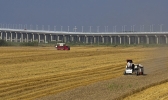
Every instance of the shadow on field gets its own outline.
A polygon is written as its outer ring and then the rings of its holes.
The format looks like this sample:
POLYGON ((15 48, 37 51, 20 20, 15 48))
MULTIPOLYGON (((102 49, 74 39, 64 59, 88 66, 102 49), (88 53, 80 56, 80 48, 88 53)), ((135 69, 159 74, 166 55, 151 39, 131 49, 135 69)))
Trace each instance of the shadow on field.
POLYGON ((149 74, 144 74, 141 76, 147 76, 149 74))
MULTIPOLYGON (((123 75, 126 76, 138 76, 135 74, 125 74, 127 75, 123 75)), ((149 74, 144 74, 142 75, 137 75, 140 76, 147 76, 149 74)))

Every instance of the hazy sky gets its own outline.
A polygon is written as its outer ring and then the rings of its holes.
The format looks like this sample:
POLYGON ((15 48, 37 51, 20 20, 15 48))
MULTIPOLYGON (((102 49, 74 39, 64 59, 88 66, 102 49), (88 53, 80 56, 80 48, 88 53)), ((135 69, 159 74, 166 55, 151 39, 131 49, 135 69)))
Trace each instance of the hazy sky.
POLYGON ((50 30, 53 30, 55 25, 57 30, 61 30, 62 25, 62 30, 67 31, 69 26, 71 32, 76 25, 77 31, 81 31, 83 25, 84 31, 89 31, 91 25, 91 31, 97 31, 97 26, 101 26, 99 28, 100 31, 105 31, 106 26, 108 26, 108 31, 113 31, 115 25, 118 31, 122 31, 122 26, 125 25, 125 31, 130 31, 132 25, 135 25, 133 30, 138 31, 143 30, 142 25, 144 25, 144 30, 148 31, 152 30, 152 24, 153 26, 153 31, 159 31, 161 26, 158 26, 162 24, 162 31, 168 31, 168 0, 0 0, 0 25, 3 26, 3 24, 9 24, 11 28, 16 23, 18 28, 21 23, 23 28, 26 24, 28 29, 31 24, 34 29, 38 26, 38 29, 42 29, 42 24, 47 29, 49 24, 50 30))

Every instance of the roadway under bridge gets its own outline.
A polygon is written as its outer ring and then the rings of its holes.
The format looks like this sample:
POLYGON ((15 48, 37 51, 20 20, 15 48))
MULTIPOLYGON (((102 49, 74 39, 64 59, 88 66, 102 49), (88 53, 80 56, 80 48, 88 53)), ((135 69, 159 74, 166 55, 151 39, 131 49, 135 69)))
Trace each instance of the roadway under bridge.
POLYGON ((168 32, 102 32, 98 33, 88 32, 72 32, 56 31, 52 31, 34 30, 16 29, 12 29, 0 28, 0 39, 2 39, 6 41, 17 42, 30 42, 37 41, 40 43, 59 42, 63 42, 68 43, 72 42, 77 43, 84 43, 88 44, 92 43, 94 44, 98 43, 103 44, 168 44, 168 32))

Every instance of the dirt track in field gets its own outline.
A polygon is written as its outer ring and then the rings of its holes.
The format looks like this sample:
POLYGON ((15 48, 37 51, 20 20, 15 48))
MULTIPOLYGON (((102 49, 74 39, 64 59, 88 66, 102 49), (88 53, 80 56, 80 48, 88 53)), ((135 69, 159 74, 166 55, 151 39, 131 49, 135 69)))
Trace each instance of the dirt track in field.
MULTIPOLYGON (((168 81, 168 55, 167 48, 161 48, 156 50, 152 57, 151 55, 149 58, 145 58, 149 60, 139 62, 145 66, 145 75, 141 76, 129 75, 124 76, 124 75, 120 77, 114 78, 110 80, 103 81, 91 84, 92 85, 83 86, 70 90, 53 95, 48 96, 41 98, 37 99, 40 100, 105 100, 122 99, 140 91, 155 85, 163 83, 168 81)), ((166 99, 167 95, 163 95, 163 93, 158 93, 157 96, 163 96, 164 99, 165 97, 166 99)), ((143 94, 143 98, 138 99, 135 97, 136 100, 139 100, 147 98, 143 94)), ((168 94, 167 90, 166 92, 165 90, 164 94, 168 94)))

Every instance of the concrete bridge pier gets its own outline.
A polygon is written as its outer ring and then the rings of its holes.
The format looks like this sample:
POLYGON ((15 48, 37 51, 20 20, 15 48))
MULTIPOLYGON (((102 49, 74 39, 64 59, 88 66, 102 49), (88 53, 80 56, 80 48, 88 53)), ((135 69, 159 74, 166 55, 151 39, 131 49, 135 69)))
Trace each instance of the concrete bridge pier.
POLYGON ((32 43, 34 40, 34 33, 32 33, 32 43))
POLYGON ((96 43, 96 38, 97 37, 93 36, 94 40, 94 43, 96 43))
POLYGON ((146 37, 146 43, 149 44, 149 38, 147 34, 146 37))
POLYGON ((66 42, 67 42, 67 38, 64 34, 63 36, 63 41, 66 42))
POLYGON ((77 36, 78 42, 81 42, 81 38, 78 34, 77 36))
POLYGON ((60 41, 59 35, 57 35, 57 41, 60 41))
POLYGON ((2 31, 1 34, 1 39, 3 39, 2 35, 2 31))
POLYGON ((85 38, 86 41, 84 42, 89 43, 88 39, 89 40, 87 36, 85 36, 86 40, 85 38))
POLYGON ((129 35, 127 35, 128 39, 128 44, 130 45, 131 44, 131 40, 129 35))
POLYGON ((44 43, 46 43, 47 42, 46 38, 46 34, 44 34, 44 43))
POLYGON ((52 40, 53 38, 51 34, 50 33, 50 41, 54 41, 52 40))
POLYGON ((10 38, 11 43, 12 41, 12 32, 10 32, 11 37, 10 38))
POLYGON ((71 42, 74 41, 74 38, 71 34, 70 36, 70 40, 71 42))
POLYGON ((18 41, 21 42, 22 42, 21 39, 21 35, 23 33, 18 34, 18 41))
POLYGON ((88 43, 88 38, 85 34, 85 43, 88 43))
POLYGON ((40 44, 40 34, 38 34, 38 41, 40 44))
POLYGON ((16 36, 15 38, 15 42, 18 42, 18 36, 17 32, 15 32, 16 36))
POLYGON ((137 37, 135 36, 131 38, 133 38, 134 39, 130 41, 133 41, 134 44, 137 44, 137 37))
POLYGON ((1 34, 0 39, 2 39, 2 31, 1 34))
POLYGON ((159 40, 157 35, 155 35, 156 40, 156 44, 159 44, 159 40))
POLYGON ((113 39, 111 35, 110 37, 110 41, 111 45, 113 43, 113 39))
POLYGON ((21 42, 23 42, 23 33, 21 33, 21 42))
POLYGON ((140 44, 140 40, 139 36, 137 36, 138 42, 137 40, 138 44, 140 44))
POLYGON ((104 42, 104 38, 101 34, 102 42, 103 44, 104 42))
POLYGON ((26 39, 27 41, 25 42, 29 42, 29 40, 28 33, 26 33, 27 37, 26 35, 26 39))
POLYGON ((164 34, 165 39, 165 43, 168 44, 168 37, 165 35, 164 34))
POLYGON ((6 34, 5 41, 7 41, 7 31, 6 34))
POLYGON ((121 36, 119 35, 118 34, 119 40, 119 44, 123 43, 122 42, 121 36))

